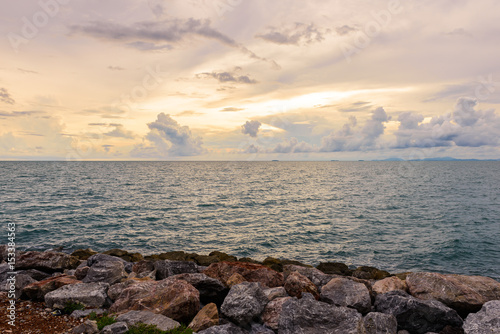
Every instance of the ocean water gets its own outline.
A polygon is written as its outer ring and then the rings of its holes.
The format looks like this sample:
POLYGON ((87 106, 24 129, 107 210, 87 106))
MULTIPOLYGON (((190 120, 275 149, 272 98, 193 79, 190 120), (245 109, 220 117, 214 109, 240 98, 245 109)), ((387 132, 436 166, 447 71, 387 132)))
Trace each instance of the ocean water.
POLYGON ((149 254, 173 250, 181 250, 203 254, 218 250, 241 257, 250 257, 261 260, 268 256, 293 259, 314 265, 322 261, 340 261, 352 266, 371 265, 393 272, 420 271, 482 275, 500 279, 500 162, 0 162, 1 245, 6 243, 6 222, 17 222, 17 244, 20 249, 41 250, 61 246, 67 251, 89 247, 98 250, 117 248, 149 254))

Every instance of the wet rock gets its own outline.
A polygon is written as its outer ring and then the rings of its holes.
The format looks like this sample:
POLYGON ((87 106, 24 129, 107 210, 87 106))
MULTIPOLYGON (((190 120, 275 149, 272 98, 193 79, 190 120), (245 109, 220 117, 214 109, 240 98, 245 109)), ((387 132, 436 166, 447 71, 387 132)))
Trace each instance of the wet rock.
POLYGON ((271 257, 267 257, 263 262, 262 264, 274 270, 279 272, 283 272, 283 265, 281 261, 281 260, 271 257))
POLYGON ((336 333, 349 334, 362 334, 362 316, 356 310, 344 307, 339 307, 315 300, 313 296, 306 293, 301 300, 293 298, 288 300, 284 303, 279 321, 279 334, 313 333, 316 334, 332 334, 336 333))
POLYGON ((265 266, 257 264, 240 262, 218 262, 210 265, 203 273, 220 281, 227 285, 227 280, 235 273, 237 273, 244 277, 249 282, 258 282, 267 287, 273 287, 282 286, 284 282, 283 279, 283 275, 265 266))
POLYGON ((228 287, 232 287, 233 286, 241 283, 246 281, 246 279, 241 275, 237 273, 235 273, 229 277, 226 283, 228 287))
POLYGON ((291 299, 291 297, 279 297, 269 302, 266 306, 262 314, 262 320, 266 326, 274 330, 278 330, 279 320, 282 311, 283 305, 287 300, 291 299))
POLYGON ((50 292, 45 295, 45 303, 47 307, 63 309, 67 302, 79 302, 90 308, 101 308, 106 304, 107 300, 106 292, 110 285, 106 283, 78 283, 63 286, 55 290, 50 292))
POLYGON ((200 273, 191 273, 189 274, 182 274, 173 276, 170 278, 175 279, 184 280, 196 288, 199 292, 200 296, 200 300, 203 304, 207 304, 213 302, 220 306, 229 291, 219 280, 210 277, 204 274, 200 273))
POLYGON ((439 332, 447 325, 460 327, 462 324, 462 320, 455 310, 452 309, 440 302, 435 300, 421 300, 409 295, 403 291, 397 290, 376 296, 375 307, 377 312, 387 313, 396 316, 399 331, 403 329, 416 334, 424 334, 428 332, 439 332))
POLYGON ((75 276, 60 275, 62 276, 52 277, 38 282, 34 282, 24 287, 22 292, 28 298, 32 300, 43 300, 46 294, 59 288, 66 285, 73 284, 81 283, 81 281, 77 280, 75 276))
POLYGON ((320 294, 317 287, 306 277, 302 275, 297 272, 292 272, 287 278, 285 282, 284 287, 289 296, 300 298, 304 292, 311 293, 319 301, 320 294))
POLYGON ((126 323, 124 322, 117 322, 110 325, 104 327, 100 333, 103 334, 124 334, 128 331, 128 327, 126 323))
POLYGON ((387 314, 376 312, 369 312, 363 319, 363 326, 365 330, 366 334, 397 334, 397 321, 395 317, 391 314, 387 314))
POLYGON ((218 256, 201 255, 197 255, 193 257, 193 258, 198 265, 203 266, 209 266, 210 264, 220 262, 220 260, 218 256))
POLYGON ((87 260, 90 256, 99 253, 89 248, 86 249, 78 249, 71 253, 71 256, 73 256, 79 259, 80 260, 87 260))
POLYGON ((484 303, 493 300, 500 300, 500 283, 488 277, 457 275, 446 275, 434 273, 413 273, 408 276, 406 280, 410 294, 418 298, 426 300, 435 299, 456 310, 461 315, 465 317, 469 312, 477 312, 484 303))
POLYGON ((78 258, 69 255, 64 253, 54 252, 44 252, 31 251, 27 252, 23 252, 16 260, 16 270, 25 269, 35 269, 46 272, 51 273, 59 271, 61 272, 67 269, 73 269, 77 267, 79 263, 78 258))
POLYGON ((478 312, 469 314, 465 320, 463 327, 466 334, 473 334, 496 333, 500 333, 500 300, 486 302, 478 312))
POLYGON ((118 261, 99 261, 91 266, 82 282, 86 283, 97 282, 102 282, 107 283, 111 285, 119 282, 123 279, 127 277, 123 263, 118 261))
POLYGON ((345 278, 334 278, 324 286, 321 288, 321 300, 330 304, 348 307, 356 309, 361 313, 368 313, 371 309, 371 300, 369 291, 364 284, 355 282, 345 278))
POLYGON ((180 327, 180 323, 172 319, 160 314, 156 314, 150 311, 144 310, 139 311, 130 311, 126 313, 119 315, 116 319, 116 321, 121 322, 125 322, 129 327, 137 323, 143 323, 149 325, 155 325, 159 329, 163 331, 168 331, 180 327))
POLYGON ((402 280, 406 280, 407 276, 413 273, 411 272, 406 272, 402 273, 398 273, 393 275, 401 279, 402 280))
POLYGON ((126 251, 119 249, 113 249, 103 252, 103 254, 109 255, 121 258, 122 259, 127 262, 137 262, 143 260, 143 256, 139 253, 130 253, 126 251))
POLYGON ((380 280, 376 282, 372 285, 372 290, 377 294, 383 294, 392 291, 397 290, 401 290, 406 291, 407 289, 406 282, 398 278, 399 277, 391 276, 393 277, 388 277, 384 279, 380 280))
POLYGON ((81 266, 83 267, 78 267, 75 271, 75 272, 74 276, 79 280, 83 280, 87 275, 90 268, 91 267, 85 266, 81 266))
POLYGON ((347 264, 336 262, 321 262, 316 268, 326 274, 340 275, 345 276, 351 276, 352 274, 352 270, 348 268, 347 264))
POLYGON ((99 330, 95 321, 87 320, 85 322, 74 328, 73 329, 71 333, 76 334, 98 334, 99 330))
POLYGON ((268 301, 259 283, 253 282, 244 282, 232 287, 224 301, 221 307, 221 311, 224 316, 230 319, 237 324, 241 326, 248 326, 254 318, 258 317, 263 311, 268 301))
POLYGON ((199 292, 190 284, 183 280, 168 278, 160 281, 148 281, 134 284, 122 291, 118 298, 110 308, 110 312, 121 313, 131 310, 141 310, 146 309, 173 319, 180 322, 189 323, 199 310, 200 301, 199 292))
POLYGON ((267 297, 269 301, 271 301, 277 298, 284 297, 288 297, 288 295, 284 287, 275 287, 277 288, 272 288, 264 289, 264 293, 267 297))
POLYGON ((229 255, 223 252, 218 251, 214 251, 210 253, 209 256, 214 256, 218 258, 220 262, 225 261, 229 262, 233 262, 237 261, 237 258, 231 255, 229 255))
POLYGON ((357 269, 353 271, 352 276, 357 278, 364 279, 373 279, 378 280, 383 279, 390 276, 390 273, 386 271, 380 270, 374 267, 366 266, 362 266, 357 268, 357 269))
POLYGON ((219 316, 217 306, 215 303, 210 303, 201 309, 195 317, 191 322, 188 327, 189 328, 196 332, 209 328, 213 326, 217 326, 219 323, 219 316))
POLYGON ((222 325, 210 327, 210 328, 198 332, 198 334, 248 334, 248 332, 235 325, 231 323, 230 323, 222 325))
POLYGON ((161 260, 163 261, 158 261, 154 263, 154 267, 156 271, 156 279, 161 280, 171 276, 187 273, 198 273, 198 266, 193 262, 187 261, 183 261, 161 260))

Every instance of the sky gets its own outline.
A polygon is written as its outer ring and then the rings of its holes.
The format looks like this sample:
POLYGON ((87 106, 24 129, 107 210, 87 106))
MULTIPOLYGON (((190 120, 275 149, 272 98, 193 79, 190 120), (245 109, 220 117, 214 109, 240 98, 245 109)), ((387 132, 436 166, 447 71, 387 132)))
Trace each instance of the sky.
POLYGON ((500 159, 500 2, 493 0, 342 1, 338 0, 60 0, 18 1, 0 0, 0 160, 348 160, 401 158, 406 160, 439 157, 500 159))

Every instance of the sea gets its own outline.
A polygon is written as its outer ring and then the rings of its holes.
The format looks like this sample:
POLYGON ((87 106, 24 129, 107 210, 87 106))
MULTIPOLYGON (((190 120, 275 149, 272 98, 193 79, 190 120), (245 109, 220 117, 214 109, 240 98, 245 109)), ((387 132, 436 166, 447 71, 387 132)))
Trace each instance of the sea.
POLYGON ((98 251, 119 248, 145 255, 177 250, 206 254, 216 250, 237 256, 262 260, 268 256, 296 260, 313 265, 323 262, 342 262, 352 267, 372 266, 392 272, 425 271, 487 276, 500 280, 500 162, 474 161, 377 162, 357 161, 287 162, 283 161, 199 162, 15 162, 2 161, 0 165, 0 244, 7 244, 7 222, 16 222, 16 245, 19 250, 44 250, 60 247, 67 252, 80 248, 91 248, 98 251))

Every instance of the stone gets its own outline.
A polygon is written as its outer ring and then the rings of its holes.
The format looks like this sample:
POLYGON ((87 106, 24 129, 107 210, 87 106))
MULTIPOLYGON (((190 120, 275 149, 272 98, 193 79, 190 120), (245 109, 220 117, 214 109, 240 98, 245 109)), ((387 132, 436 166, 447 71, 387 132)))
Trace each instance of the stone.
POLYGON ((283 297, 287 297, 288 295, 284 287, 274 287, 276 288, 272 288, 264 289, 264 293, 267 297, 269 302, 277 298, 283 297))
POLYGON ((131 279, 128 279, 123 282, 114 284, 108 289, 107 294, 109 298, 113 301, 115 301, 123 291, 124 290, 128 287, 132 285, 143 281, 139 280, 131 279))
POLYGON ((157 278, 156 277, 156 270, 153 261, 145 260, 143 260, 133 264, 132 273, 136 273, 135 277, 139 278, 150 277, 153 279, 157 278))
POLYGON ((259 283, 253 282, 243 282, 243 283, 233 286, 230 290, 221 307, 221 312, 224 316, 241 326, 247 326, 262 313, 268 301, 259 283))
POLYGON ((283 265, 281 261, 281 260, 271 257, 267 257, 263 262, 262 264, 276 271, 281 272, 283 271, 283 265))
POLYGON ((123 279, 127 277, 124 266, 123 262, 113 261, 99 261, 91 266, 82 282, 86 283, 97 282, 102 282, 107 283, 111 285, 119 282, 123 279))
POLYGON ((78 283, 74 284, 65 285, 55 290, 50 292, 45 295, 45 303, 47 307, 62 309, 67 302, 74 302, 81 303, 90 308, 100 308, 107 304, 107 297, 106 292, 110 285, 106 283, 78 283))
POLYGON ((230 323, 222 325, 210 327, 210 328, 198 332, 198 334, 248 334, 248 332, 235 325, 231 323, 230 323))
POLYGON ((219 257, 215 256, 203 255, 198 255, 194 256, 194 259, 197 264, 201 266, 209 266, 210 264, 220 262, 220 261, 219 257))
POLYGON ((401 290, 406 291, 407 289, 406 282, 402 280, 395 276, 391 276, 393 277, 388 277, 383 279, 376 282, 372 285, 372 291, 377 294, 383 294, 392 291, 397 290, 401 290))
POLYGON ((196 288, 199 292, 200 296, 200 300, 203 304, 207 304, 213 302, 220 306, 224 300, 229 291, 219 280, 213 278, 201 273, 189 273, 187 274, 183 274, 172 276, 173 279, 183 280, 187 282, 196 288))
POLYGON ((458 275, 446 275, 434 273, 425 273, 421 272, 408 275, 406 282, 411 295, 424 300, 435 299, 456 310, 461 316, 465 317, 468 313, 479 311, 483 304, 489 301, 500 299, 500 283, 493 279, 487 277, 458 275))
POLYGON ((227 254, 223 252, 218 251, 214 251, 210 253, 209 256, 214 256, 218 258, 220 262, 225 261, 229 262, 233 262, 237 261, 237 258, 233 256, 227 254))
POLYGON ((263 325, 257 323, 253 323, 250 329, 250 334, 275 334, 275 332, 271 329, 263 325))
POLYGON ((265 266, 257 264, 244 262, 220 262, 211 264, 203 273, 213 278, 220 280, 223 284, 227 285, 227 280, 235 273, 237 273, 244 277, 249 282, 259 282, 265 287, 274 287, 283 286, 284 280, 283 275, 265 266))
POLYGON ((356 310, 344 307, 338 307, 316 300, 311 294, 305 293, 301 299, 292 298, 286 301, 283 305, 279 320, 278 331, 279 334, 292 334, 303 333, 326 334, 334 334, 338 333, 347 334, 362 334, 362 316, 356 310))
POLYGON ((200 302, 199 292, 190 284, 183 280, 168 278, 160 281, 147 281, 134 284, 123 290, 117 299, 110 308, 110 312, 115 313, 121 313, 131 310, 142 310, 146 309, 184 323, 189 323, 199 310, 200 302))
POLYGON ((352 276, 357 278, 364 279, 373 279, 378 280, 383 279, 390 276, 390 273, 386 271, 380 270, 374 267, 366 266, 362 266, 357 268, 357 269, 353 271, 352 276))
POLYGON ((310 293, 319 301, 320 294, 317 287, 306 277, 297 272, 294 272, 287 276, 284 287, 288 295, 299 298, 299 300, 302 296, 302 293, 306 292, 310 293))
POLYGON ((394 315, 376 312, 369 312, 363 319, 363 326, 365 330, 366 334, 397 334, 397 321, 394 315))
MULTIPOLYGON (((16 275, 15 276, 15 280, 14 287, 15 285, 15 290, 14 294, 16 299, 21 297, 23 289, 24 288, 29 285, 38 282, 29 276, 22 274, 18 274, 16 275)), ((7 291, 8 291, 10 287, 10 283, 9 281, 5 281, 4 280, 5 284, 2 288, 2 290, 7 291)))
POLYGON ((213 326, 217 326, 219 323, 219 316, 217 306, 215 303, 209 303, 201 309, 195 317, 191 322, 188 327, 189 328, 196 332, 209 328, 213 326))
POLYGON ((230 276, 226 282, 227 286, 230 287, 241 283, 246 281, 246 280, 243 276, 238 273, 234 273, 234 274, 230 276))
POLYGON ((500 333, 500 300, 486 302, 478 312, 469 314, 465 320, 463 327, 465 334, 473 334, 496 333, 500 333))
POLYGON ((159 329, 163 331, 168 331, 180 327, 180 323, 172 319, 160 314, 156 314, 150 311, 144 310, 139 311, 130 311, 126 313, 119 315, 116 319, 117 322, 125 322, 129 327, 137 323, 143 323, 149 325, 155 325, 159 329))
POLYGON ((364 314, 370 312, 371 308, 371 299, 369 291, 364 284, 352 281, 346 278, 334 278, 324 286, 321 288, 321 301, 323 301, 333 305, 342 306, 353 308, 364 314))
POLYGON ((330 274, 346 276, 350 276, 352 275, 352 271, 346 264, 338 262, 321 262, 316 268, 326 274, 330 274))
POLYGON ((128 327, 126 323, 124 322, 117 322, 110 325, 104 327, 100 333, 103 334, 124 334, 128 331, 128 327))
POLYGON ((83 318, 88 316, 92 313, 94 313, 97 315, 101 315, 105 313, 106 312, 104 309, 98 308, 100 309, 90 309, 80 310, 76 310, 71 313, 70 317, 80 319, 78 318, 83 318))
POLYGON ((44 300, 46 294, 59 288, 66 285, 73 284, 81 283, 81 281, 77 280, 75 276, 61 275, 60 276, 52 277, 38 282, 34 282, 28 285, 23 289, 22 293, 30 299, 36 301, 40 300, 44 300))
POLYGON ((103 252, 103 254, 114 256, 122 259, 127 262, 137 262, 143 260, 143 256, 139 253, 130 253, 126 251, 119 249, 112 249, 107 251, 103 252))
POLYGON ((457 312, 438 301, 434 300, 422 300, 409 295, 405 291, 396 290, 381 295, 377 295, 375 303, 375 308, 377 312, 392 314, 396 317, 399 330, 407 330, 411 333, 420 334, 424 334, 428 332, 438 332, 448 325, 457 327, 461 326, 463 322, 457 312))
POLYGON ((162 280, 171 276, 187 273, 198 273, 198 267, 195 262, 187 261, 160 260, 154 263, 154 267, 156 271, 156 280, 162 280))
POLYGON ((85 249, 78 249, 72 252, 71 255, 79 259, 80 260, 86 260, 91 256, 95 254, 97 254, 97 252, 89 248, 85 249))
POLYGON ((98 334, 99 330, 97 326, 96 321, 86 320, 85 322, 72 329, 71 333, 76 334, 98 334))
POLYGON ((26 270, 18 271, 18 274, 23 274, 29 276, 35 280, 37 281, 41 281, 51 277, 51 275, 42 271, 34 269, 30 269, 26 270))
POLYGON ((340 277, 336 275, 330 275, 326 274, 319 270, 313 267, 307 267, 296 265, 285 265, 283 272, 285 279, 293 272, 297 272, 306 277, 312 282, 319 288, 326 284, 333 278, 340 277))
POLYGON ((59 271, 61 272, 67 269, 73 269, 77 267, 79 263, 78 258, 69 255, 64 253, 47 251, 48 252, 27 251, 29 252, 23 252, 16 260, 16 270, 25 269, 35 269, 46 272, 51 273, 59 271))
POLYGON ((287 300, 291 299, 291 297, 281 297, 274 299, 267 304, 262 314, 262 320, 266 326, 274 330, 278 330, 279 320, 282 311, 283 305, 287 300))
POLYGON ((75 271, 75 272, 74 276, 79 280, 83 280, 87 275, 90 268, 91 267, 85 266, 81 266, 83 267, 78 267, 75 271))
POLYGON ((123 263, 125 266, 126 262, 126 261, 118 257, 100 253, 88 257, 87 262, 87 266, 90 267, 99 262, 110 261, 117 261, 123 263))

